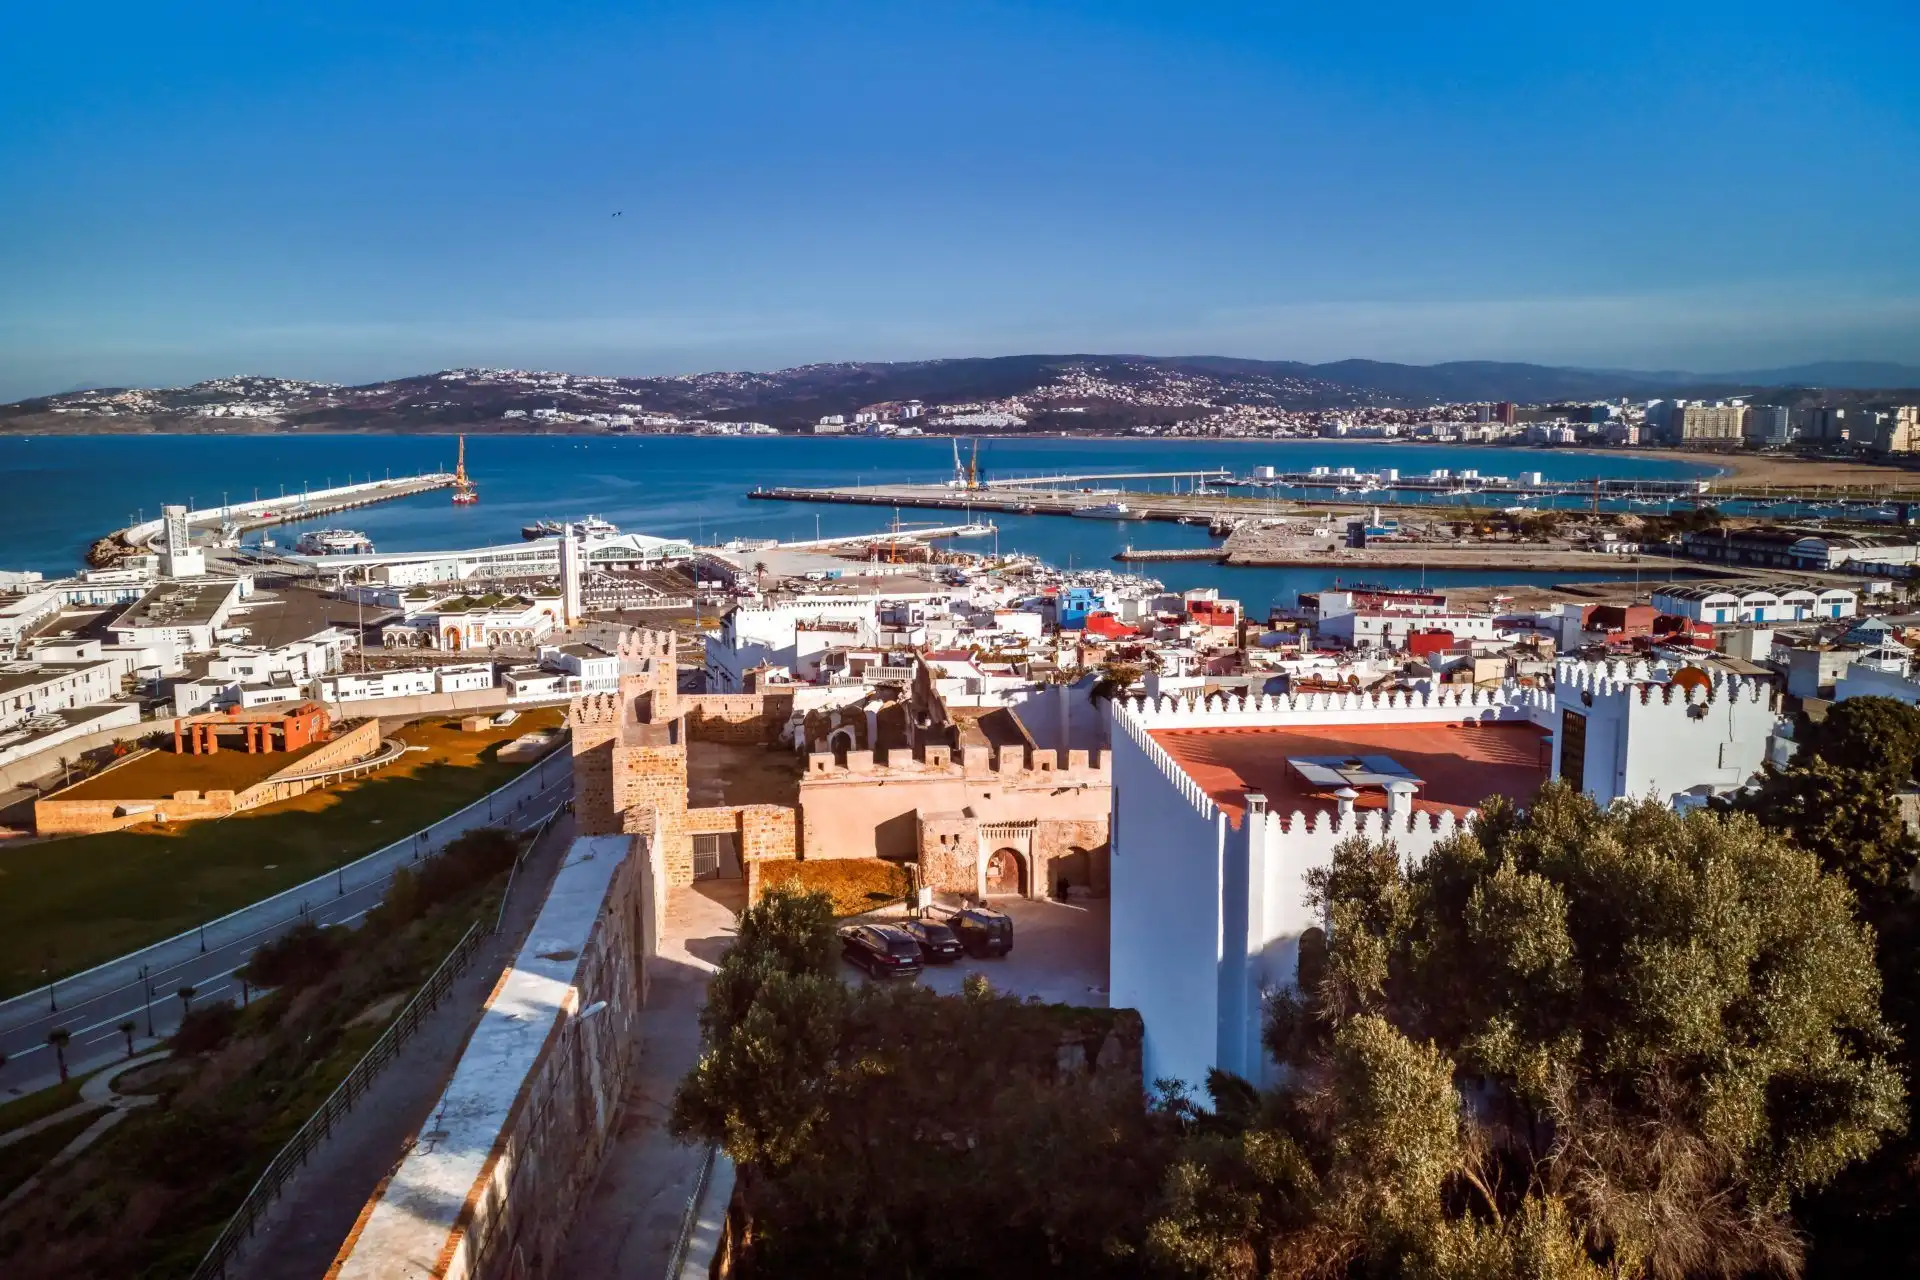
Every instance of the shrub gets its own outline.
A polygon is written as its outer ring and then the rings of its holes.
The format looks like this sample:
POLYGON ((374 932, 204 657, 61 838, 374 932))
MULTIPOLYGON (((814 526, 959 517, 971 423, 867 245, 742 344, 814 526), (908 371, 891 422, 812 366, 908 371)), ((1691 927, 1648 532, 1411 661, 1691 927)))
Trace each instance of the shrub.
POLYGON ((498 875, 511 867, 520 852, 520 838, 506 829, 489 827, 472 830, 452 840, 441 852, 412 867, 401 867, 379 906, 369 913, 368 923, 379 928, 398 928, 418 918, 432 907, 498 875))
POLYGON ((188 1011, 183 1018, 171 1041, 174 1052, 180 1055, 202 1054, 220 1048, 231 1038, 241 1016, 239 1009, 229 1001, 199 1006, 188 1011))
POLYGON ((344 926, 321 927, 309 922, 300 924, 279 937, 261 946, 237 975, 246 981, 260 987, 283 987, 296 990, 310 986, 322 980, 336 969, 345 950, 348 931, 344 926))

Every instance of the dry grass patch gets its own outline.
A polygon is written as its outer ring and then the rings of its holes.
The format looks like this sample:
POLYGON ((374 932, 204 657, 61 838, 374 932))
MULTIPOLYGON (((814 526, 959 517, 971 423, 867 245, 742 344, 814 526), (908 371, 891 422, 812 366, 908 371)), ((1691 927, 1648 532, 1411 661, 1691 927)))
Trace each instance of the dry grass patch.
POLYGON ((835 915, 841 917, 861 914, 906 899, 910 889, 908 871, 900 864, 880 859, 815 859, 811 860, 776 860, 759 863, 762 889, 796 880, 804 890, 825 893, 831 898, 835 915))

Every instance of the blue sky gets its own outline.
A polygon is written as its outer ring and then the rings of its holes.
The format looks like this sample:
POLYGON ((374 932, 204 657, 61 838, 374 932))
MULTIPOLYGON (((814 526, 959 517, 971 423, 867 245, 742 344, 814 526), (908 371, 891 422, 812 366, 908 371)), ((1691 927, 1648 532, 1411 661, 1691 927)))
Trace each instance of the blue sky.
POLYGON ((1286 359, 1523 359, 1587 365, 1719 369, 1823 359, 1920 359, 1920 4, 1892 3, 1439 4, 639 3, 103 3, 15 9, 0 48, 0 399, 92 384, 179 382, 240 371, 357 382, 464 363, 635 373, 1034 351, 1202 352, 1286 359))

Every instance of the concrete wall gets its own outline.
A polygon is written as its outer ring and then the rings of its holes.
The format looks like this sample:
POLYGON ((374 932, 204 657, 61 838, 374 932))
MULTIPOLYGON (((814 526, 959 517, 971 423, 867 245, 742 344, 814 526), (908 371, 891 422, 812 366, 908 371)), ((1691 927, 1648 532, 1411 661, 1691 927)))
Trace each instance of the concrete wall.
POLYGON ((646 965, 659 898, 646 840, 621 836, 577 838, 555 880, 524 947, 497 985, 428 1123, 394 1173, 377 1189, 328 1273, 329 1280, 500 1280, 552 1275, 577 1204, 599 1171, 633 1065, 634 1031, 646 999, 646 965))

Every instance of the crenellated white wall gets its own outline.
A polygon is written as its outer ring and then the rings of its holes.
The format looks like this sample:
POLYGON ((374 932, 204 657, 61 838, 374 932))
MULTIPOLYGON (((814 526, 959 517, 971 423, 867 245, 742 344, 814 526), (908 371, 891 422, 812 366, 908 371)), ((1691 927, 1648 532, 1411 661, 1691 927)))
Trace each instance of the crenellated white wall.
POLYGON ((1524 720, 1546 725, 1554 702, 1551 691, 1512 685, 1493 690, 1431 686, 1421 691, 1398 691, 1380 694, 1357 692, 1238 696, 1220 695, 1202 701, 1173 698, 1135 699, 1116 709, 1116 719, 1136 722, 1144 729, 1179 729, 1411 723, 1524 720))
MULTIPOLYGON (((1772 687, 1768 683, 1701 669, 1709 684, 1671 684, 1672 671, 1663 664, 1591 663, 1563 659, 1556 667, 1556 700, 1559 710, 1586 718, 1585 766, 1573 781, 1603 805, 1622 798, 1652 798, 1671 805, 1679 796, 1739 787, 1760 770, 1779 719, 1772 687)), ((1553 776, 1563 776, 1563 735, 1555 733, 1553 776)))
POLYGON ((1417 693, 1217 697, 1203 704, 1167 698, 1116 703, 1111 710, 1113 789, 1111 883, 1110 1002, 1139 1010, 1146 1026, 1144 1062, 1147 1079, 1179 1078, 1198 1090, 1211 1066, 1220 1065, 1257 1080, 1266 1073, 1260 1035, 1265 989, 1294 982, 1299 937, 1316 923, 1306 905, 1308 871, 1330 863, 1334 846, 1353 836, 1393 840, 1405 856, 1417 859, 1461 828, 1453 814, 1411 813, 1393 823, 1384 812, 1274 814, 1253 798, 1238 827, 1150 734, 1154 729, 1521 720, 1544 724, 1553 718, 1549 691, 1512 687, 1496 691, 1443 689, 1417 693))
POLYGON ((1215 1057, 1219 1038, 1218 990, 1220 975, 1222 853, 1228 829, 1225 815, 1135 720, 1117 715, 1113 731, 1110 881, 1110 1005, 1138 1010, 1147 1024, 1144 1063, 1146 1079, 1177 1078, 1198 1083, 1215 1057))

